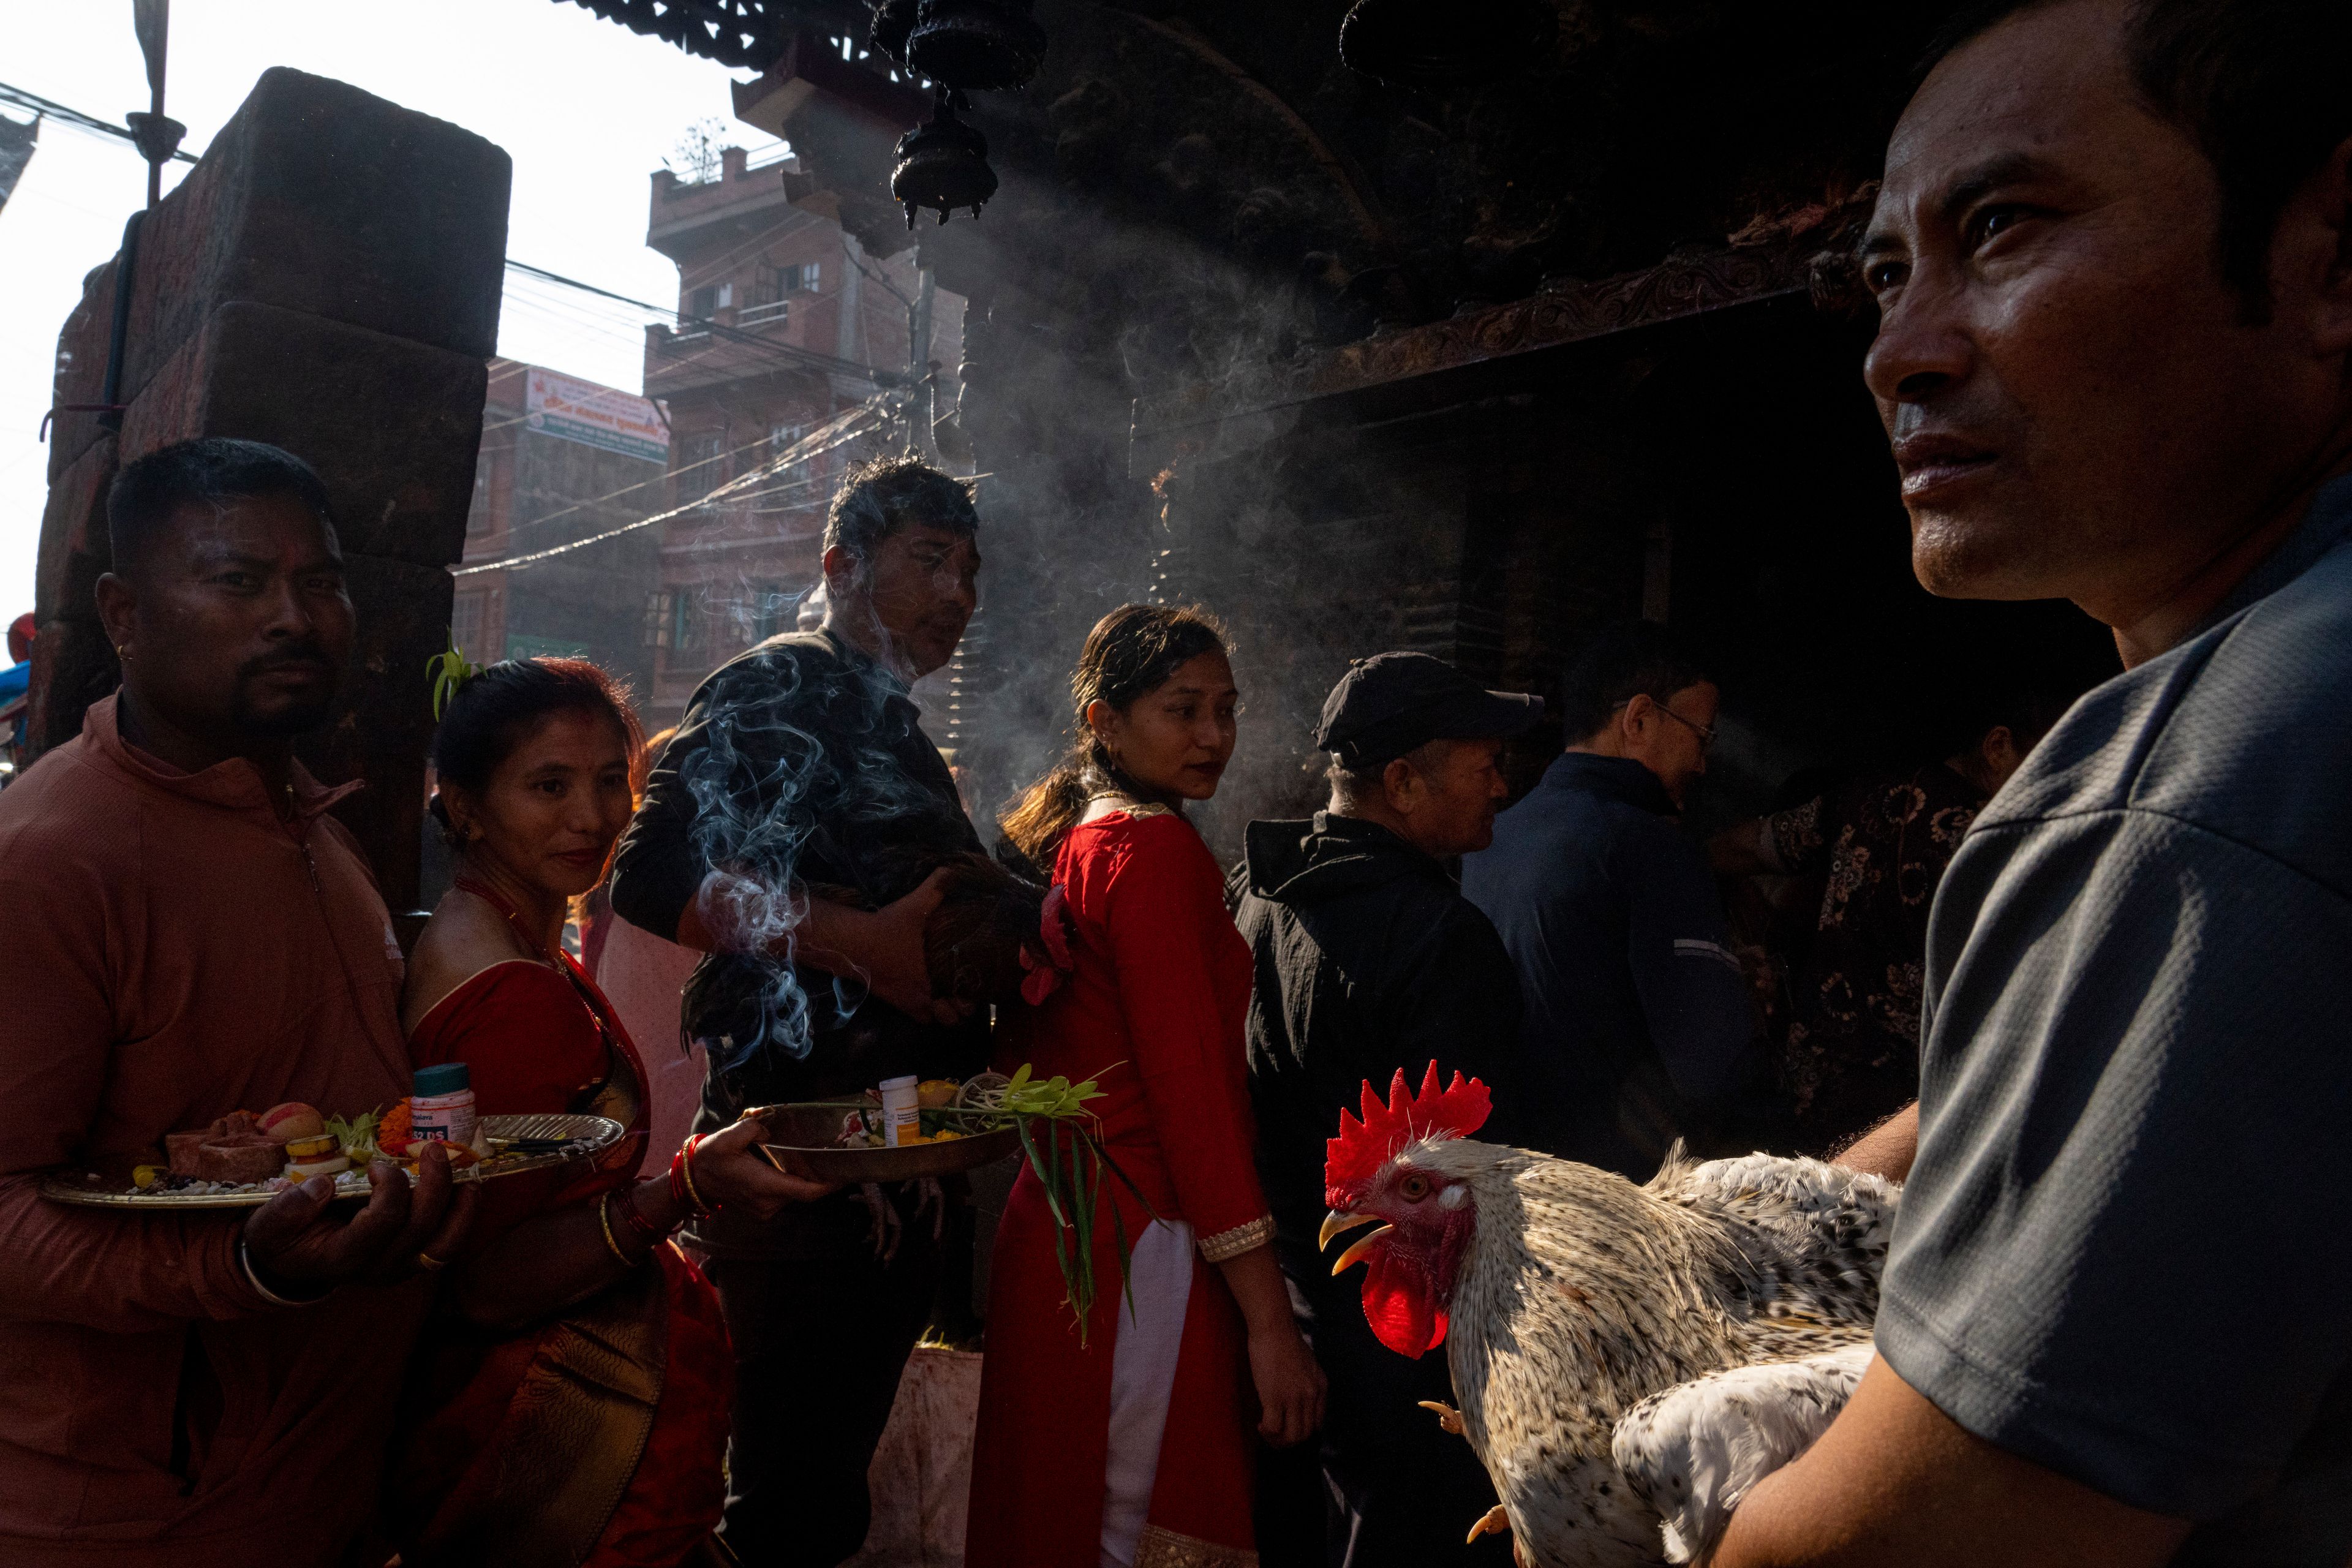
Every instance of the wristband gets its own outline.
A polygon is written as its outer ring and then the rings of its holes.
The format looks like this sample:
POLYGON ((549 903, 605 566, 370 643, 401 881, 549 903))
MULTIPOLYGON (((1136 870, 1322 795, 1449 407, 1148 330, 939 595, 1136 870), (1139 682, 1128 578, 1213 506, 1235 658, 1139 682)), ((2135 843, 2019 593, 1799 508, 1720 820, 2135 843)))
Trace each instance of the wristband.
POLYGON ((668 1234, 646 1218, 636 1205, 635 1184, 614 1190, 620 1198, 623 1218, 628 1228, 645 1240, 649 1248, 657 1247, 667 1238, 668 1234))
POLYGON ((638 1262, 629 1258, 615 1239, 611 1225, 609 1210, 613 1194, 608 1191, 599 1204, 598 1212, 604 1240, 609 1250, 625 1269, 634 1269, 638 1262))
POLYGON ((705 1135, 698 1134, 689 1137, 673 1158, 670 1174, 671 1191, 674 1199, 696 1218, 707 1218, 718 1212, 716 1205, 708 1205, 701 1199, 695 1184, 691 1169, 691 1157, 705 1135))
POLYGON ((302 1298, 288 1298, 274 1291, 263 1282, 250 1258, 244 1240, 240 1237, 237 1244, 237 1256, 246 1277, 256 1292, 269 1305, 283 1308, 297 1308, 317 1303, 331 1292, 331 1289, 316 1296, 302 1298))

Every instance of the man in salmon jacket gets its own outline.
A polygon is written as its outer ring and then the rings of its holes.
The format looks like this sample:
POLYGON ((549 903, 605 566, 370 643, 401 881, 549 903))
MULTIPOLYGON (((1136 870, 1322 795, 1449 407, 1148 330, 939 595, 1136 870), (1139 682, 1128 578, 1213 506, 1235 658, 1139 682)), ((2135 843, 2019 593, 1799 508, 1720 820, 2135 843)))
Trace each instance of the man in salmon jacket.
POLYGON ((326 811, 359 785, 324 788, 291 756, 293 737, 324 721, 352 647, 354 615, 321 480, 296 457, 258 443, 209 437, 163 447, 125 467, 108 497, 113 570, 97 583, 98 609, 124 671, 121 689, 89 708, 80 735, 42 757, 0 800, 0 899, 31 914, 0 949, 0 1559, 16 1568, 209 1568, 266 1560, 287 1568, 336 1563, 368 1525, 401 1365, 427 1303, 426 1276, 460 1241, 473 1190, 456 1199, 440 1151, 426 1152, 414 1190, 395 1166, 376 1164, 370 1201, 331 1205, 331 1177, 315 1176, 256 1208, 136 1212, 62 1205, 38 1192, 47 1167, 161 1158, 167 1136, 289 1101, 350 1117, 397 1101, 410 1079, 394 1005, 404 968, 384 906, 356 840, 326 811))

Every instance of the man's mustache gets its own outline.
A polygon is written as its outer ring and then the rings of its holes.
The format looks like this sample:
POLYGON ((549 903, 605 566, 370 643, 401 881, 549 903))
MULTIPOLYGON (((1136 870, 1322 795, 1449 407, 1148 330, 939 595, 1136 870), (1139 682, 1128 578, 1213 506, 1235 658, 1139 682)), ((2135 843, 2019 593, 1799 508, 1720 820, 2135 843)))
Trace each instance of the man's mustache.
POLYGON ((331 675, 337 667, 316 642, 306 642, 278 648, 245 662, 237 670, 237 679, 243 680, 288 668, 310 668, 331 675))

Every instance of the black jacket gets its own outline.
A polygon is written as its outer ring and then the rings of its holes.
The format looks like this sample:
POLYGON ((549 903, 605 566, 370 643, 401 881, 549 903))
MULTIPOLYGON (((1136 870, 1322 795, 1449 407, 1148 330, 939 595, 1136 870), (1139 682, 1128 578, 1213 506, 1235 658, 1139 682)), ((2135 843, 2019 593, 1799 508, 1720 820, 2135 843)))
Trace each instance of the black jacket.
POLYGON ((1570 752, 1553 762, 1537 788, 1497 818, 1494 846, 1465 858, 1464 891, 1491 920, 1518 972, 1524 998, 1528 1117, 1546 1151, 1647 1180, 1676 1136, 1712 1151, 1755 1064, 1753 1011, 1706 857, 1680 829, 1674 803, 1655 775, 1638 761, 1570 752))
POLYGON ((1254 951, 1255 973, 1246 1031, 1261 1176, 1286 1263, 1310 1268, 1323 1213, 1325 1143, 1338 1133, 1340 1110, 1356 1110, 1367 1080, 1384 1097, 1399 1068, 1415 1086, 1433 1058, 1446 1077, 1457 1069, 1488 1083, 1496 1109, 1480 1138, 1511 1142, 1521 1008, 1517 973, 1491 922, 1465 899, 1444 866, 1373 823, 1324 813, 1308 821, 1255 822, 1247 828, 1236 923, 1254 951))
MULTIPOLYGON (((905 687, 879 665, 828 630, 772 637, 713 672, 695 693, 615 858, 611 900, 620 917, 667 939, 716 865, 747 872, 776 892, 816 883, 847 887, 875 908, 913 890, 940 858, 980 848, 946 764, 923 731, 905 687)), ((911 1018, 816 970, 735 954, 704 958, 683 996, 683 1033, 709 1052, 699 1131, 725 1127, 749 1106, 849 1095, 900 1074, 961 1077, 985 1064, 989 1036, 982 1021, 951 1029, 911 1018)), ((733 1211, 697 1226, 700 1242, 717 1254, 811 1257, 856 1245, 866 1217, 854 1203, 798 1205, 765 1226, 733 1211)))

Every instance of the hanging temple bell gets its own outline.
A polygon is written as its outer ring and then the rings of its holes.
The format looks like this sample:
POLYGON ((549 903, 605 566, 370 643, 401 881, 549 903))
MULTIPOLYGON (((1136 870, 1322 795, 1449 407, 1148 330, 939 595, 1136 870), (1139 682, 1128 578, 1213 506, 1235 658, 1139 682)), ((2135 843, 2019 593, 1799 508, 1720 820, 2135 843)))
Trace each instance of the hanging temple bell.
POLYGON ((954 209, 968 207, 977 219, 984 203, 997 192, 999 181, 987 161, 988 143, 983 133, 957 118, 954 96, 943 86, 938 89, 935 113, 929 122, 908 132, 898 143, 891 185, 892 196, 905 206, 908 228, 913 228, 918 208, 935 211, 943 226, 954 209))
POLYGON ((957 110, 969 110, 964 91, 1018 89, 1035 78, 1046 43, 1045 32, 1030 16, 1032 0, 874 0, 871 45, 914 78, 935 83, 936 109, 931 121, 908 132, 898 142, 891 194, 905 207, 910 229, 918 208, 938 212, 941 225, 957 208, 969 208, 976 219, 1000 184, 988 162, 985 134, 958 118, 957 110))
MULTIPOLYGON (((908 36, 902 62, 920 76, 963 91, 1009 90, 1026 86, 1037 73, 1047 41, 1045 30, 1031 16, 1032 0, 921 0, 915 23, 908 36)), ((885 10, 894 0, 884 0, 885 10)))

